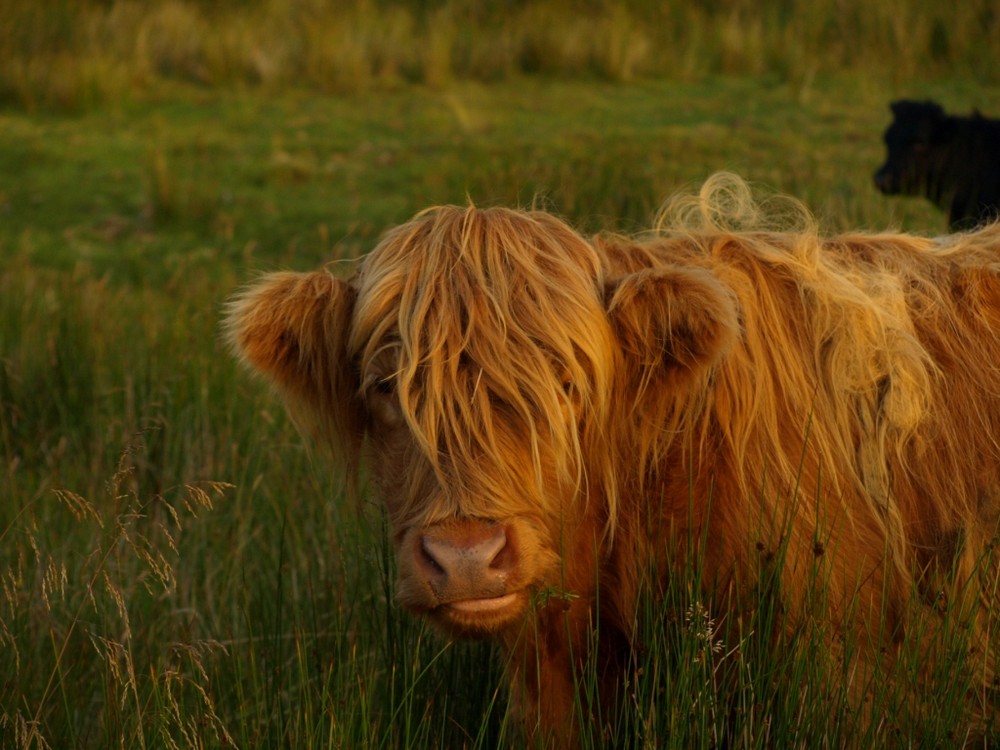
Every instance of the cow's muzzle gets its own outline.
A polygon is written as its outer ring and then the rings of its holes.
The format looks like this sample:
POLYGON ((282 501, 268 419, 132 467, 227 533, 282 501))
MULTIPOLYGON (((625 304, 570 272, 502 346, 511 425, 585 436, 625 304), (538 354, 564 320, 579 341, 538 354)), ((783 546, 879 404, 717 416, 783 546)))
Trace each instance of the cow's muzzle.
POLYGON ((473 637, 491 634, 519 616, 527 605, 528 594, 520 574, 521 560, 516 531, 511 526, 477 519, 455 519, 408 533, 400 551, 399 597, 402 604, 413 611, 428 613, 435 621, 454 634, 473 637))

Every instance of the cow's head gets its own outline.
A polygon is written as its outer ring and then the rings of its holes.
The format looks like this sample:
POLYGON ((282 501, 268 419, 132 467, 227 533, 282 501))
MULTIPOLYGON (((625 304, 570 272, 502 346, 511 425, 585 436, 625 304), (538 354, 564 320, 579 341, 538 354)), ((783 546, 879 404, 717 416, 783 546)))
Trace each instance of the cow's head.
POLYGON ((351 471, 362 455, 389 517, 398 559, 397 597, 406 608, 429 615, 452 634, 477 637, 498 634, 520 620, 537 590, 590 585, 617 523, 620 479, 641 471, 630 443, 644 414, 655 414, 714 363, 736 335, 736 311, 731 296, 706 272, 676 267, 615 275, 596 248, 548 213, 445 207, 428 210, 389 233, 346 282, 324 272, 268 275, 231 303, 226 330, 242 360, 275 384, 302 429, 329 443, 351 471))
POLYGON ((939 175, 941 155, 954 134, 949 119, 942 108, 935 103, 901 100, 890 104, 894 119, 883 136, 887 151, 887 161, 875 172, 874 179, 877 189, 888 195, 903 195, 933 197, 930 193, 934 187, 932 183, 939 175))

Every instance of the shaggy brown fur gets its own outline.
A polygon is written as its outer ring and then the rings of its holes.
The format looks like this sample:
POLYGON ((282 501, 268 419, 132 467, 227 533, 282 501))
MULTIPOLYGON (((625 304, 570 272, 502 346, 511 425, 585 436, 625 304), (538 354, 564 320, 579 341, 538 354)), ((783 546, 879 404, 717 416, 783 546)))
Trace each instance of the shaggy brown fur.
POLYGON ((389 233, 346 282, 325 272, 269 275, 235 299, 228 312, 228 336, 244 361, 273 382, 304 429, 328 443, 353 474, 365 459, 390 516, 399 563, 398 601, 458 636, 498 638, 509 652, 513 698, 529 730, 571 744, 578 660, 592 660, 602 676, 602 695, 613 699, 632 639, 643 572, 654 568, 659 586, 697 556, 713 611, 736 607, 753 585, 760 549, 782 549, 781 592, 787 628, 803 617, 818 563, 824 567, 824 617, 864 642, 903 637, 913 618, 936 610, 911 606, 914 591, 969 615, 982 687, 973 700, 986 706, 997 660, 985 636, 997 614, 998 562, 994 553, 1000 510, 1000 225, 938 241, 891 234, 821 238, 804 210, 788 200, 796 230, 765 229, 747 189, 737 178, 721 174, 664 218, 658 231, 643 239, 603 236, 587 240, 545 212, 448 207, 429 209, 389 233))

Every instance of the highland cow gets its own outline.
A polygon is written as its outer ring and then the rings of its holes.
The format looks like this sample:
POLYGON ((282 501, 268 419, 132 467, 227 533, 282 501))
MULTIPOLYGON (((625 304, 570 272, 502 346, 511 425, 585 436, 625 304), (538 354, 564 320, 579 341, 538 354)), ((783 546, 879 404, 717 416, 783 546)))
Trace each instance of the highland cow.
POLYGON ((744 182, 718 174, 647 237, 582 236, 547 212, 472 207, 433 207, 388 233, 345 282, 324 271, 267 275, 235 298, 228 310, 227 334, 242 360, 273 383, 302 429, 330 446, 353 477, 364 460, 389 517, 398 561, 398 601, 457 637, 494 638, 507 650, 512 703, 535 740, 572 747, 577 707, 595 699, 577 684, 580 662, 594 665, 601 706, 613 705, 627 676, 641 594, 699 566, 701 595, 716 616, 734 622, 752 604, 760 550, 783 549, 778 569, 783 629, 799 626, 820 594, 832 644, 850 641, 883 654, 904 638, 935 639, 917 618, 941 624, 940 601, 961 615, 976 661, 974 704, 989 705, 997 663, 989 641, 999 569, 994 549, 1000 516, 1000 226, 936 241, 897 234, 821 236, 803 208, 794 228, 772 229, 750 219, 759 211, 744 182), (815 566, 822 566, 824 585, 815 591, 815 566))
POLYGON ((975 111, 970 117, 948 116, 937 103, 902 100, 890 104, 895 119, 883 135, 888 153, 886 163, 873 175, 877 189, 888 195, 923 196, 949 214, 949 225, 952 230, 970 229, 979 224, 995 220, 1000 209, 1000 121, 988 119, 975 111))

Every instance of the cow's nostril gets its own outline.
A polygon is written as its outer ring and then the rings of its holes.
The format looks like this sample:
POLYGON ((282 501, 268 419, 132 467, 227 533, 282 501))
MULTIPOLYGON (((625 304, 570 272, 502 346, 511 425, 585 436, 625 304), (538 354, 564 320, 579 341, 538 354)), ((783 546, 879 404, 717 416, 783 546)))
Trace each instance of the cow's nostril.
POLYGON ((431 573, 439 575, 447 574, 444 567, 428 548, 428 542, 425 537, 420 544, 420 553, 421 559, 425 566, 431 573))
POLYGON ((502 527, 498 527, 493 535, 481 541, 472 547, 475 555, 485 566, 490 568, 494 567, 493 562, 502 554, 507 545, 507 539, 505 531, 502 527))
POLYGON ((489 561, 489 568, 494 571, 503 572, 508 570, 514 566, 516 554, 512 540, 508 537, 502 536, 497 549, 489 561))

